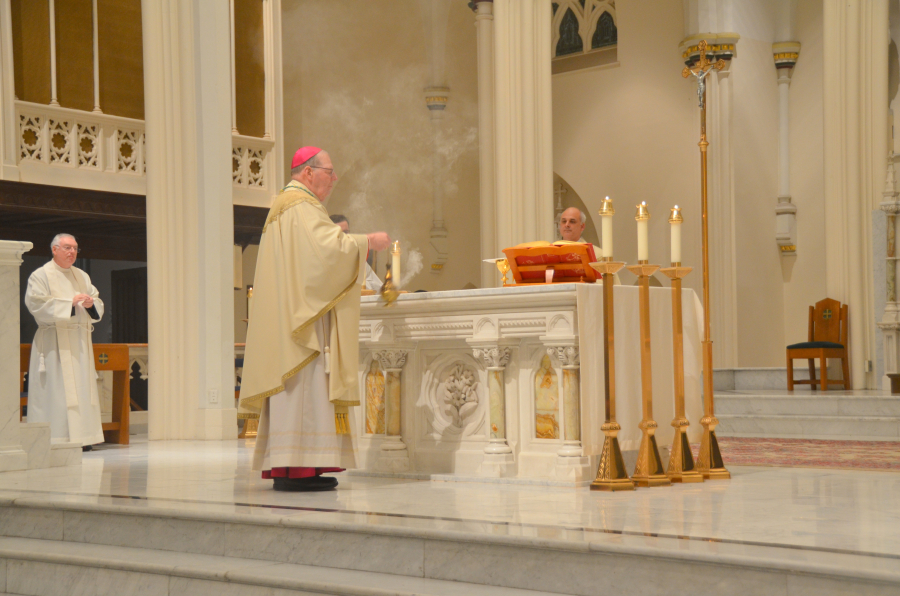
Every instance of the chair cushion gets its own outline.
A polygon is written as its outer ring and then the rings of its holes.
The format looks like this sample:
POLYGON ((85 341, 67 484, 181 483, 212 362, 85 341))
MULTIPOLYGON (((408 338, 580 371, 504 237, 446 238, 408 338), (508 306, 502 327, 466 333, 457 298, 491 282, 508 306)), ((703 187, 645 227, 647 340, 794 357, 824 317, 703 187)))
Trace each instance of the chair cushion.
POLYGON ((843 349, 843 345, 838 343, 821 341, 814 341, 812 342, 805 342, 794 344, 787 346, 787 349, 813 349, 820 348, 843 349))

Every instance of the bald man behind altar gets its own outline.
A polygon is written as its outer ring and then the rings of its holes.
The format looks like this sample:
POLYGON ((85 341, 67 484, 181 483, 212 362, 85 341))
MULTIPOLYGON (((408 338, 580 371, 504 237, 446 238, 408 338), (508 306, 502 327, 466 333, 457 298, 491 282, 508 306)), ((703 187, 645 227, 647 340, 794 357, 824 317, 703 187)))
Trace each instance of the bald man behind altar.
POLYGON ((261 470, 263 479, 273 479, 275 491, 311 491, 336 489, 337 479, 321 475, 356 466, 350 434, 348 407, 359 405, 358 372, 358 340, 361 290, 368 250, 384 250, 390 241, 386 233, 378 232, 365 235, 345 234, 330 219, 325 206, 337 177, 328 153, 316 147, 302 147, 292 160, 291 181, 274 199, 263 230, 257 260, 252 307, 249 318, 240 400, 239 416, 246 418, 259 417, 259 429, 253 459, 253 470, 261 470))

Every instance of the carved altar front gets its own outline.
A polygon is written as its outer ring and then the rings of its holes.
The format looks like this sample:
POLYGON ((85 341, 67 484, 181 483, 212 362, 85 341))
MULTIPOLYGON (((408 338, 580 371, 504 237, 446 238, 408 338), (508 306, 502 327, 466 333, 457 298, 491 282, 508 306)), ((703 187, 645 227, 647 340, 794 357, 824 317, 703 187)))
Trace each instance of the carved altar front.
MULTIPOLYGON (((362 298, 360 330, 360 408, 353 409, 360 468, 370 472, 395 473, 411 472, 468 476, 548 478, 576 481, 592 480, 603 441, 603 388, 601 286, 593 284, 563 284, 558 285, 424 293, 401 295, 393 307, 385 308, 376 296, 362 298)), ((616 286, 616 326, 617 373, 622 449, 636 449, 640 438, 640 386, 637 288, 616 286)), ((654 400, 660 446, 670 442, 673 432, 668 423, 673 417, 671 301, 669 288, 652 288, 651 317, 654 327, 654 400)), ((685 371, 688 412, 694 432, 700 431, 699 308, 695 292, 685 291, 685 371)))

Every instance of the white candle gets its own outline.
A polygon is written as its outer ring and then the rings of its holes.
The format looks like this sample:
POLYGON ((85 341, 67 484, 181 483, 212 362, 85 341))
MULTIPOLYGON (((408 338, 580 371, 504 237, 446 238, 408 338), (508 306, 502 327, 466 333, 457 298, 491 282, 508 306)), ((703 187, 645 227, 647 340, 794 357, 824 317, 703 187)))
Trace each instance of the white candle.
POLYGON ((614 210, 612 202, 608 196, 602 202, 601 209, 599 213, 601 217, 601 257, 607 257, 611 258, 613 255, 613 236, 612 217, 614 214, 614 210))
POLYGON ((648 236, 648 227, 650 214, 646 206, 646 202, 642 202, 637 208, 637 213, 635 217, 637 224, 638 254, 638 260, 641 262, 647 262, 649 259, 648 236))
POLYGON ((681 225, 683 221, 679 207, 676 205, 672 208, 669 220, 671 232, 671 261, 673 264, 682 262, 681 253, 681 225))
POLYGON ((395 287, 399 287, 401 279, 400 268, 400 255, 399 240, 393 243, 391 254, 392 256, 392 266, 391 264, 392 279, 395 287))

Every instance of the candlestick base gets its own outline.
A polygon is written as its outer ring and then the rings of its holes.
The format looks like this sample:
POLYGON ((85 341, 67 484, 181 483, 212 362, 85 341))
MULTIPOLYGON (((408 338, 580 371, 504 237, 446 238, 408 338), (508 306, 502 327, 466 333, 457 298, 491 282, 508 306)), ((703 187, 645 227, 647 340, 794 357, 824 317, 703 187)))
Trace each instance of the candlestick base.
POLYGON ((700 448, 696 465, 696 470, 702 475, 704 479, 731 479, 730 472, 725 468, 714 430, 718 423, 718 419, 713 416, 706 416, 699 421, 704 428, 700 448))
POLYGON ((690 422, 685 418, 677 418, 672 421, 671 425, 675 428, 675 432, 668 465, 666 472, 667 477, 674 483, 692 483, 703 482, 704 478, 695 468, 695 464, 687 435, 687 430, 690 422))
POLYGON ((648 277, 652 275, 657 272, 660 268, 660 266, 651 264, 644 263, 640 263, 637 265, 632 265, 626 267, 630 272, 639 277, 648 277))
POLYGON ((660 269, 661 274, 662 273, 671 279, 681 279, 687 276, 693 269, 692 267, 684 267, 679 264, 673 264, 673 266, 665 268, 660 269))
POLYGON ((625 262, 616 262, 611 260, 604 260, 596 262, 591 262, 590 266, 602 275, 610 274, 614 274, 621 270, 625 266, 625 262))
POLYGON ((634 490, 635 486, 632 480, 628 478, 617 436, 622 427, 616 422, 608 422, 602 425, 601 430, 606 434, 602 451, 596 479, 590 485, 590 490, 605 491, 615 491, 634 490))
POLYGON ((639 426, 643 432, 639 450, 635 471, 631 478, 637 487, 644 487, 668 486, 672 483, 664 471, 656 440, 655 433, 658 424, 654 421, 644 419, 639 426))

